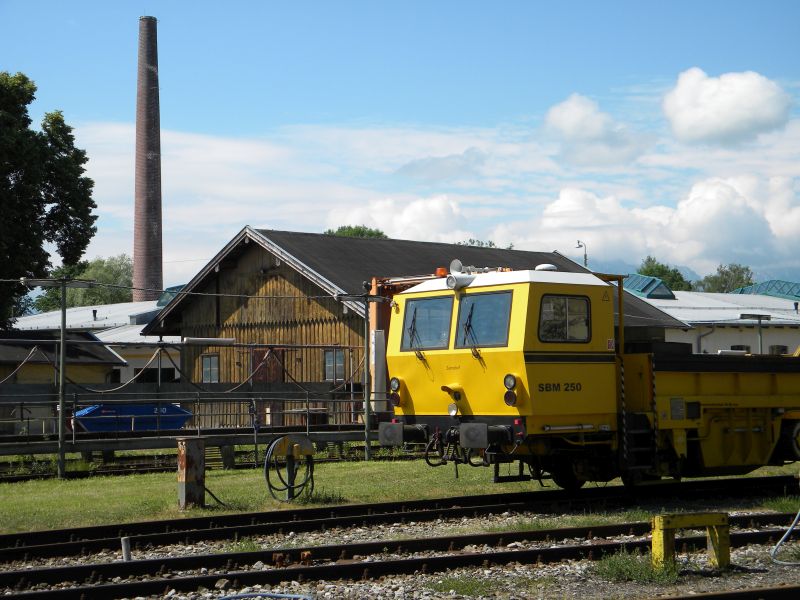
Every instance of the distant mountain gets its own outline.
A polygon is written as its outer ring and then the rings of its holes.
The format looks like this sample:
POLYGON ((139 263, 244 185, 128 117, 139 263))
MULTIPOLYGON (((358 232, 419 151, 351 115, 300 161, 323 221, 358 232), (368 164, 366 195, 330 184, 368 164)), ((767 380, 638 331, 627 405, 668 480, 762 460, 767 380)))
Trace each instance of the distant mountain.
POLYGON ((624 275, 634 273, 637 271, 638 266, 619 260, 592 260, 589 261, 589 268, 594 271, 611 274, 622 274, 624 275))
POLYGON ((689 267, 677 265, 676 267, 686 280, 693 282, 703 278, 698 274, 698 273, 689 267))
MULTIPOLYGON (((776 265, 767 267, 752 268, 756 283, 774 279, 800 283, 800 266, 790 265, 776 265)), ((634 264, 619 260, 590 260, 589 266, 593 271, 616 274, 630 274, 638 272, 639 264, 634 264)), ((671 264, 689 281, 693 282, 703 279, 701 275, 689 267, 671 264)))
MULTIPOLYGON (((634 264, 619 260, 591 260, 589 266, 593 270, 599 272, 617 274, 632 274, 638 272, 639 264, 634 264)), ((687 280, 693 282, 702 279, 700 275, 690 267, 677 265, 669 265, 670 267, 674 266, 683 276, 687 280)))
POLYGON ((769 280, 780 280, 789 281, 795 283, 800 283, 800 266, 771 266, 763 268, 753 268, 756 283, 757 282, 763 282, 769 280))

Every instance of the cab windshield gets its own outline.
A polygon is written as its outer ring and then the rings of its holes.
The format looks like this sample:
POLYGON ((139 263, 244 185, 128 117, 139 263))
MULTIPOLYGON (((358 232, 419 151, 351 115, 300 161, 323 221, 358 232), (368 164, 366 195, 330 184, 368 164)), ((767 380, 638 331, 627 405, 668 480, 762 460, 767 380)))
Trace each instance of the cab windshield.
POLYGON ((506 346, 508 342, 510 314, 512 294, 510 291, 492 293, 472 294, 461 296, 456 341, 456 348, 469 348, 495 346, 506 346))
POLYGON ((414 299, 406 301, 401 350, 408 351, 431 349, 443 349, 449 347, 449 336, 453 301, 452 297, 439 297, 437 298, 414 299))

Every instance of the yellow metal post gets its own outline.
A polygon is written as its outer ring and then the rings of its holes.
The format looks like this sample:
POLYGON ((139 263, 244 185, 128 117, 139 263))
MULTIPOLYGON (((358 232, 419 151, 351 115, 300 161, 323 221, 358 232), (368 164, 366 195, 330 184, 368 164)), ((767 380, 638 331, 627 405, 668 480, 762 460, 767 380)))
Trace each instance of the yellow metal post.
POLYGON ((667 514, 655 516, 652 520, 652 563, 654 567, 661 568, 674 561, 675 547, 675 531, 681 529, 693 529, 705 527, 707 532, 707 550, 711 564, 723 570, 730 566, 730 542, 728 516, 726 513, 685 513, 683 514, 667 514))
POLYGON ((668 563, 674 560, 675 549, 674 546, 674 530, 666 527, 663 522, 664 516, 655 516, 652 522, 652 540, 651 545, 652 563, 654 567, 661 569, 668 563))
POLYGON ((709 559, 712 565, 722 569, 727 569, 730 565, 730 540, 729 527, 726 525, 712 526, 707 527, 707 539, 709 559))

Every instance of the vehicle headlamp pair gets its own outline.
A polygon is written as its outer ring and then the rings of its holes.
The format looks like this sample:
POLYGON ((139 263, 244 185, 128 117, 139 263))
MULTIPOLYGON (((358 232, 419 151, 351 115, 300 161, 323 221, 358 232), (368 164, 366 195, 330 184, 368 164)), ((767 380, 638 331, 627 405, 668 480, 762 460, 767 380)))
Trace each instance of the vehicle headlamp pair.
POLYGON ((401 402, 401 398, 399 392, 401 385, 400 380, 396 377, 391 377, 389 384, 390 392, 388 396, 389 403, 394 407, 400 406, 401 402))
POLYGON ((516 376, 509 373, 504 376, 503 383, 506 390, 504 394, 504 401, 507 406, 515 406, 517 402, 517 396, 515 389, 517 382, 516 376))

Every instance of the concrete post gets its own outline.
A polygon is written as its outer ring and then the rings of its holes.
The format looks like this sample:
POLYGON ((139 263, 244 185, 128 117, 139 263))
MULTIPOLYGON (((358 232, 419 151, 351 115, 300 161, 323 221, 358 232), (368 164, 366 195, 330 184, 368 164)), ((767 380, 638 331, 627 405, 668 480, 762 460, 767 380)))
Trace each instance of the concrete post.
POLYGON ((179 508, 183 510, 189 507, 204 507, 205 493, 205 442, 203 438, 193 437, 177 438, 178 492, 179 508))

